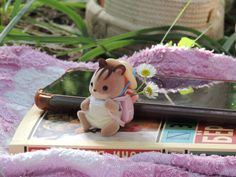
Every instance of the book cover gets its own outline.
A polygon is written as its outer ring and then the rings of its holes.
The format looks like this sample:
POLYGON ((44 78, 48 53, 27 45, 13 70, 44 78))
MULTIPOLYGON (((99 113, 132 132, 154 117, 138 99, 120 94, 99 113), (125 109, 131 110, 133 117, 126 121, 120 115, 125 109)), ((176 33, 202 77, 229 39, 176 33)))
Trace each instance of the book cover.
POLYGON ((169 120, 163 121, 160 117, 152 118, 144 117, 140 119, 135 119, 125 127, 120 129, 118 133, 111 137, 102 137, 99 129, 92 129, 88 132, 83 132, 83 130, 76 115, 63 114, 48 112, 44 112, 35 106, 32 107, 32 108, 23 119, 16 132, 9 146, 10 153, 15 153, 39 150, 40 149, 47 149, 53 147, 61 147, 96 151, 100 153, 108 153, 115 154, 121 157, 128 157, 140 152, 154 151, 166 153, 176 153, 211 154, 230 155, 235 154, 236 144, 236 126, 223 124, 204 123, 186 120, 177 121, 169 120))

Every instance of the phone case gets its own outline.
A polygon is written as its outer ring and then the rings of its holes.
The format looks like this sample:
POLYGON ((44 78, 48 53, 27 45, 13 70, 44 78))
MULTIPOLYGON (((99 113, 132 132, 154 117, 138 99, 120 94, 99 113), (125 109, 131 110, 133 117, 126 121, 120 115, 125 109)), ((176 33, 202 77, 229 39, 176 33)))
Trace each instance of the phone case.
MULTIPOLYGON (((208 108, 206 106, 205 108, 199 104, 199 106, 185 105, 176 105, 157 103, 152 100, 147 100, 143 101, 141 100, 134 104, 135 117, 144 117, 144 116, 152 118, 158 118, 163 117, 171 119, 171 118, 175 119, 184 119, 182 118, 192 119, 222 122, 236 122, 236 112, 233 108, 231 109, 220 109, 216 107, 212 106, 208 108)), ((45 110, 49 110, 57 112, 74 112, 79 110, 81 102, 84 100, 84 97, 53 94, 44 92, 44 89, 39 89, 35 96, 35 103, 40 109, 45 110)), ((219 97, 214 101, 217 102, 223 101, 222 100, 219 95, 215 95, 219 97)), ((68 70, 66 73, 76 71, 74 70, 68 70)), ((198 99, 198 96, 194 95, 193 99, 198 99)), ((63 76, 59 78, 60 80, 63 76)), ((55 80, 52 84, 56 82, 55 80)), ((214 97, 209 97, 212 99, 214 97)), ((219 90, 223 88, 217 89, 219 90)), ((188 99, 188 97, 185 98, 188 99)))

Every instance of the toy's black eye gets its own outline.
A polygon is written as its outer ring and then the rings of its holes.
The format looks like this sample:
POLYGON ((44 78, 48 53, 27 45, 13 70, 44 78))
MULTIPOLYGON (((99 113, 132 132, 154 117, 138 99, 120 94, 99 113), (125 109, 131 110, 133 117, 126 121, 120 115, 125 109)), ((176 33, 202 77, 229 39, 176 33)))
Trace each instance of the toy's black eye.
POLYGON ((106 86, 103 86, 103 90, 106 91, 108 90, 108 86, 104 85, 106 86))
POLYGON ((90 84, 93 88, 93 82, 92 82, 90 84))

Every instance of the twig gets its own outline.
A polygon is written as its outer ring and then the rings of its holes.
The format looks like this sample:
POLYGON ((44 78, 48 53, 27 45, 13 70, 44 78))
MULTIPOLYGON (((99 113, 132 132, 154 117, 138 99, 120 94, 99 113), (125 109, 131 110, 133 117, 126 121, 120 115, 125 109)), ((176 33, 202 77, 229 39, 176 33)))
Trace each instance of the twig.
POLYGON ((212 26, 212 24, 202 32, 194 41, 195 44, 196 42, 197 41, 201 38, 201 37, 207 33, 212 26))
POLYGON ((180 12, 170 27, 167 31, 160 43, 163 44, 163 43, 167 36, 170 32, 171 30, 180 18, 187 8, 191 2, 193 0, 189 0, 184 7, 180 12))
POLYGON ((175 104, 172 100, 167 93, 164 93, 165 96, 169 102, 173 105, 175 105, 175 104))

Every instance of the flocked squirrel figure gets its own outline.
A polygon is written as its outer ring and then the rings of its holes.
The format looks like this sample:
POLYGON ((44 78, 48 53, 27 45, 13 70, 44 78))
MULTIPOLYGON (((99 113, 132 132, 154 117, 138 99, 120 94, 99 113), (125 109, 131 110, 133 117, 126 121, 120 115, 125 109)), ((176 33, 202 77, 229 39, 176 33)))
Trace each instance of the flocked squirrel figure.
POLYGON ((111 136, 115 134, 119 130, 120 126, 124 126, 125 124, 133 119, 134 110, 133 106, 133 102, 136 101, 137 97, 131 95, 132 91, 137 88, 137 83, 134 75, 132 66, 128 62, 112 59, 105 60, 99 60, 99 68, 95 72, 90 82, 89 90, 91 94, 91 96, 85 99, 81 104, 81 110, 77 112, 79 119, 83 127, 84 131, 88 131, 92 127, 101 129, 101 134, 104 136, 111 136))

